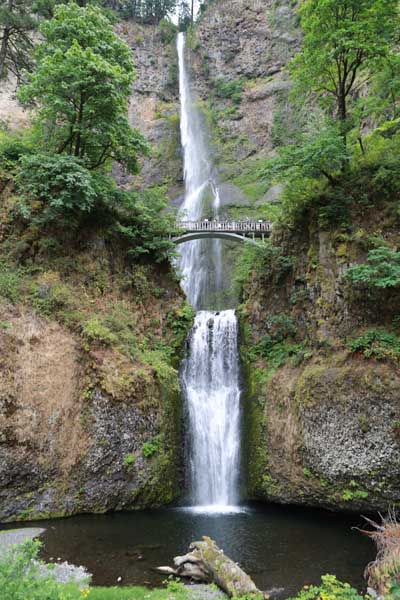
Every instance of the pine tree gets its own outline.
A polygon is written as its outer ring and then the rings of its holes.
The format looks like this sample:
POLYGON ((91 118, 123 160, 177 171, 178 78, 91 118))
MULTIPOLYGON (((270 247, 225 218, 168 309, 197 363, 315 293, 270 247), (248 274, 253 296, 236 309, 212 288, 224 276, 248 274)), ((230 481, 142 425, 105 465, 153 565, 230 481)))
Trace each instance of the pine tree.
POLYGON ((0 0, 0 79, 5 78, 9 72, 13 73, 20 81, 24 70, 30 71, 32 67, 31 53, 33 48, 32 35, 37 26, 37 20, 32 14, 32 0, 0 0))

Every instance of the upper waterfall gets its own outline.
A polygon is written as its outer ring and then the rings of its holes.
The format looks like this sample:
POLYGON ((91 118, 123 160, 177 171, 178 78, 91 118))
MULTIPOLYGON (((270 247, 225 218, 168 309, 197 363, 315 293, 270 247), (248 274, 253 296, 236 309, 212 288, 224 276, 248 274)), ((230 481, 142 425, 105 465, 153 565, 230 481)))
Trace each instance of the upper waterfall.
MULTIPOLYGON (((178 33, 177 46, 179 65, 179 72, 181 140, 183 150, 185 189, 185 197, 179 211, 179 217, 183 220, 198 220, 206 216, 218 217, 220 202, 218 185, 205 132, 205 126, 203 118, 198 106, 198 102, 192 90, 185 57, 186 38, 184 33, 178 33)), ((206 309, 214 299, 221 286, 222 275, 221 244, 219 240, 210 241, 195 241, 185 244, 180 251, 179 269, 182 275, 182 286, 193 306, 198 309, 206 309)))

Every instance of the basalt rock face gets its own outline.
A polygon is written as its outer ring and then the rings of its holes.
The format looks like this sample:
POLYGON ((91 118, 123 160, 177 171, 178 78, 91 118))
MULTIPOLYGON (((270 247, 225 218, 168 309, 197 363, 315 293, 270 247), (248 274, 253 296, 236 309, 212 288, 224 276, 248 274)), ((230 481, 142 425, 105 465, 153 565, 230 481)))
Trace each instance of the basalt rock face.
POLYGON ((187 311, 184 297, 168 265, 128 265, 116 248, 111 249, 99 238, 78 242, 62 249, 65 254, 24 257, 31 270, 2 270, 0 280, 0 521, 30 520, 40 518, 165 505, 179 496, 182 463, 180 421, 181 405, 178 369, 185 338, 191 325, 191 313, 187 311))
POLYGON ((182 192, 182 161, 180 148, 178 72, 174 33, 163 32, 159 26, 142 26, 132 22, 122 22, 117 27, 117 32, 131 48, 136 74, 132 89, 129 111, 129 116, 132 126, 138 128, 146 137, 151 147, 151 155, 142 160, 140 177, 131 177, 121 172, 117 172, 117 179, 123 185, 132 185, 136 187, 155 185, 166 185, 171 199, 182 192))
POLYGON ((206 99, 211 94, 214 110, 224 110, 223 123, 219 123, 224 131, 224 136, 232 140, 240 140, 232 155, 222 152, 221 158, 244 159, 255 154, 266 153, 271 149, 271 131, 273 124, 273 114, 280 96, 286 96, 290 86, 285 67, 299 47, 300 37, 295 10, 292 3, 285 0, 277 2, 270 0, 220 0, 211 6, 200 21, 196 34, 193 63, 200 95, 206 99), (242 91, 241 96, 235 98, 233 106, 227 90, 221 90, 218 83, 240 84, 242 91), (236 105, 236 110, 225 110, 236 105))
POLYGON ((12 521, 71 515, 84 512, 100 512, 162 505, 172 501, 179 493, 180 445, 180 405, 178 388, 172 390, 158 382, 155 374, 143 365, 136 365, 112 351, 85 352, 79 339, 56 324, 24 310, 5 308, 0 315, 9 325, 9 330, 0 332, 0 344, 2 355, 0 373, 0 521, 12 521), (115 379, 124 389, 117 395, 115 379))
POLYGON ((370 206, 362 215, 352 215, 352 221, 358 225, 357 235, 352 236, 338 230, 322 231, 310 220, 297 232, 275 232, 274 244, 279 256, 265 261, 263 269, 254 270, 241 311, 243 341, 242 350, 247 386, 245 408, 248 481, 250 496, 259 499, 340 509, 384 510, 400 501, 400 372, 398 360, 389 350, 370 354, 352 351, 351 342, 369 331, 393 331, 393 324, 400 302, 399 289, 373 292, 364 289, 357 292, 343 277, 349 266, 366 260, 365 241, 378 229, 385 242, 396 247, 399 240, 399 229, 394 202, 383 202, 379 209, 370 206), (272 338, 280 342, 275 346, 268 346, 272 338), (258 354, 254 354, 254 347, 262 348, 258 354))

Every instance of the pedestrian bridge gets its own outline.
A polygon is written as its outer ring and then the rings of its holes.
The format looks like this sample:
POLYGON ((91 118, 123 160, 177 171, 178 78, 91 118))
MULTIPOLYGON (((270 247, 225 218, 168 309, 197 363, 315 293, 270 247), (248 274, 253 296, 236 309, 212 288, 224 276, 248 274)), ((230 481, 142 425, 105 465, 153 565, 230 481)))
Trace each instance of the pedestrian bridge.
POLYGON ((174 230, 170 233, 170 239, 177 245, 190 241, 202 239, 216 238, 231 241, 240 242, 257 243, 255 239, 261 239, 262 241, 271 234, 272 228, 272 222, 260 220, 256 221, 232 221, 206 220, 196 221, 176 221, 174 230))

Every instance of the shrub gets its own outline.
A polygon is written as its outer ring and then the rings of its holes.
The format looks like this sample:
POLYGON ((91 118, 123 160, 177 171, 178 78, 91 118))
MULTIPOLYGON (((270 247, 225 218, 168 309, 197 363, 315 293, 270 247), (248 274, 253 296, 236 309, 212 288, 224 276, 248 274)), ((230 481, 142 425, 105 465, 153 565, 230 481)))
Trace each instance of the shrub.
POLYGON ((221 77, 220 77, 215 80, 214 85, 215 96, 226 99, 231 99, 234 105, 239 105, 241 101, 244 85, 243 81, 239 80, 227 80, 221 77))
POLYGON ((349 484, 349 488, 346 488, 343 492, 341 497, 343 501, 347 502, 359 499, 364 499, 368 498, 369 494, 367 491, 359 489, 356 481, 352 480, 349 484))
POLYGON ((0 295, 14 304, 20 300, 20 296, 21 274, 18 269, 12 269, 8 266, 1 262, 0 263, 0 295))
POLYGON ((362 335, 349 342, 348 343, 348 348, 353 352, 360 352, 367 358, 375 358, 379 360, 391 359, 396 361, 400 360, 400 339, 396 335, 383 330, 378 330, 372 329, 367 331, 362 335))
POLYGON ((180 349, 186 338, 193 324, 195 311, 192 306, 186 301, 180 308, 174 309, 168 313, 166 324, 174 331, 174 338, 172 344, 174 349, 180 349))
POLYGON ((375 529, 368 534, 375 542, 378 550, 376 560, 368 565, 366 572, 366 576, 370 587, 377 591, 378 595, 389 600, 398 600, 400 589, 400 525, 397 520, 395 511, 390 511, 388 515, 383 519, 381 523, 376 523, 368 519, 368 521, 375 529))
POLYGON ((400 583, 396 582, 394 582, 391 586, 389 592, 389 596, 387 597, 391 600, 400 600, 400 583))
POLYGON ((169 235, 175 216, 171 214, 165 214, 164 210, 167 205, 162 188, 155 188, 138 192, 122 192, 115 190, 113 202, 114 216, 114 223, 110 228, 110 235, 114 236, 123 241, 128 247, 127 256, 134 260, 145 255, 152 255, 156 262, 162 262, 174 250, 174 245, 169 239, 169 235))
POLYGON ((125 454, 123 461, 124 466, 128 467, 128 468, 132 467, 135 463, 137 459, 137 458, 134 454, 130 453, 126 455, 125 454))
POLYGON ((85 323, 83 327, 83 335, 91 342, 99 343, 108 346, 117 343, 118 339, 116 335, 110 331, 110 330, 107 326, 103 324, 99 317, 94 316, 85 323))
POLYGON ((69 222, 72 223, 74 217, 78 217, 83 213, 87 213, 91 211, 95 203, 96 193, 91 173, 83 166, 80 160, 74 157, 65 155, 57 155, 38 154, 30 156, 23 156, 20 161, 20 169, 16 179, 17 186, 23 198, 21 205, 21 211, 24 217, 35 222, 44 223, 58 219, 64 215, 69 217, 69 222))
POLYGON ((39 541, 28 541, 11 549, 0 557, 0 582, 1 596, 2 600, 14 600, 18 599, 41 600, 75 600, 82 599, 82 594, 76 585, 72 584, 67 585, 58 583, 51 574, 37 558, 40 546, 39 541))
POLYGON ((355 285, 381 289, 395 287, 400 285, 400 253, 385 246, 381 246, 368 253, 367 263, 350 267, 345 274, 345 278, 355 285))
POLYGON ((161 447, 161 437, 159 436, 155 436, 152 441, 146 442, 144 443, 142 447, 142 453, 145 458, 149 458, 151 457, 160 451, 161 447))
POLYGON ((33 151, 28 142, 19 135, 17 134, 11 134, 7 135, 0 136, 0 166, 6 170, 13 170, 22 156, 31 154, 33 151))
POLYGON ((269 367, 276 369, 291 360, 295 366, 301 363, 305 359, 310 356, 303 343, 295 343, 288 341, 272 342, 268 335, 263 337, 258 346, 257 351, 268 363, 269 367))
POLYGON ((30 297, 34 307, 43 314, 49 316, 54 314, 61 310, 66 309, 70 311, 79 309, 79 304, 72 290, 66 285, 61 282, 57 273, 47 272, 42 274, 37 282, 33 285, 30 297))
POLYGON ((272 316, 267 319, 267 328, 269 332, 269 336, 273 342, 283 341, 285 339, 289 337, 294 337, 297 332, 297 328, 294 321, 290 316, 282 313, 272 316))
POLYGON ((321 578, 322 582, 321 586, 307 586, 297 595, 295 599, 289 599, 292 600, 318 600, 322 599, 331 600, 363 600, 363 597, 353 588, 349 584, 338 581, 336 577, 332 575, 326 575, 321 578))
POLYGON ((177 27, 171 20, 167 18, 163 18, 159 24, 159 28, 161 39, 164 44, 169 44, 173 42, 176 36, 178 31, 177 27))

